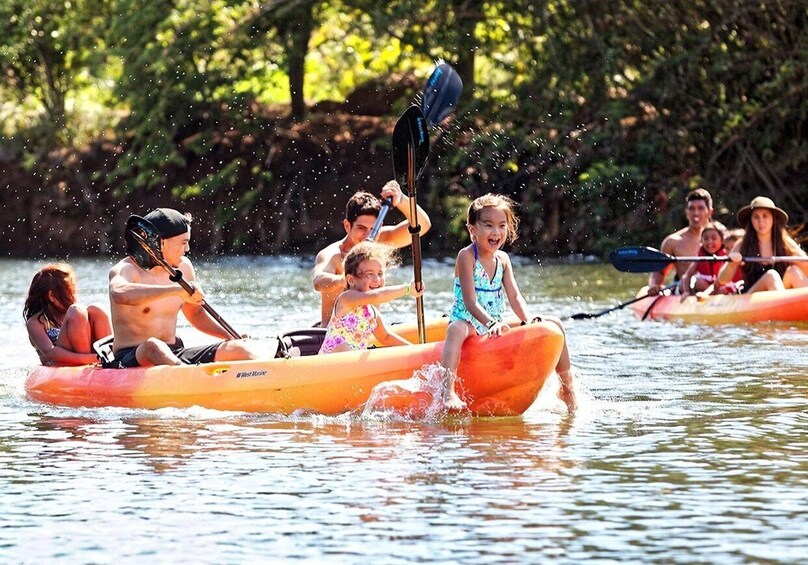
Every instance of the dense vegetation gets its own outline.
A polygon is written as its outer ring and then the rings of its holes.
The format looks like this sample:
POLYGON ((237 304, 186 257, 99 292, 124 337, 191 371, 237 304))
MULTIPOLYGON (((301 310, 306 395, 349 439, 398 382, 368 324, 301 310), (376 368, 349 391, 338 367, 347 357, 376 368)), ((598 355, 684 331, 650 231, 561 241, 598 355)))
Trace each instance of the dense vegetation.
POLYGON ((466 85, 458 113, 434 136, 430 166, 418 192, 435 220, 435 230, 426 243, 431 253, 452 250, 463 231, 461 214, 469 198, 492 189, 509 194, 522 203, 522 250, 541 254, 600 253, 622 243, 653 243, 682 222, 682 196, 690 189, 702 185, 713 191, 720 217, 732 225, 731 212, 757 194, 770 195, 799 222, 807 216, 808 139, 803 135, 808 117, 808 7, 798 0, 731 0, 651 2, 636 0, 384 0, 5 0, 0 5, 0 187, 4 194, 2 253, 107 251, 120 245, 119 228, 127 214, 155 204, 168 204, 202 213, 199 225, 212 227, 197 243, 208 251, 259 253, 310 250, 337 234, 335 222, 348 195, 359 186, 378 187, 390 175, 389 136, 397 114, 409 104, 437 58, 447 59, 460 73, 466 85))

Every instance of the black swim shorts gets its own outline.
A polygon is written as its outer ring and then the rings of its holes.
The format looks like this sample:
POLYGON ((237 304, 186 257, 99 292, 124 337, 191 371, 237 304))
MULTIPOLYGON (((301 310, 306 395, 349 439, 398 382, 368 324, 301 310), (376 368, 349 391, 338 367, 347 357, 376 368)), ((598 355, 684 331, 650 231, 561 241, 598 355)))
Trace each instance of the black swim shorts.
MULTIPOLYGON (((204 346, 190 347, 186 348, 181 340, 178 336, 174 344, 169 344, 169 347, 176 356, 185 364, 193 364, 210 363, 214 361, 216 352, 223 342, 216 343, 204 346)), ((122 348, 111 361, 104 361, 101 365, 105 368, 121 368, 140 367, 136 357, 136 351, 137 347, 122 348)))

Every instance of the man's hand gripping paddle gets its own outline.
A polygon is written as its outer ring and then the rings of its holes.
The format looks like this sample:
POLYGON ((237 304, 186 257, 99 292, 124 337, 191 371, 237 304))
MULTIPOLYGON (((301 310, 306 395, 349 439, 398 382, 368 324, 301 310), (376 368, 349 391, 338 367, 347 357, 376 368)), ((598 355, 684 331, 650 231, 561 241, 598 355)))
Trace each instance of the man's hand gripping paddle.
MULTIPOLYGON (((132 215, 127 221, 125 234, 127 245, 127 252, 141 268, 148 269, 159 266, 168 272, 170 280, 177 283, 192 296, 195 291, 194 287, 184 279, 181 271, 168 264, 163 256, 161 246, 161 237, 153 224, 140 216, 132 215)), ((200 304, 232 338, 239 339, 243 337, 216 312, 204 299, 200 304)))

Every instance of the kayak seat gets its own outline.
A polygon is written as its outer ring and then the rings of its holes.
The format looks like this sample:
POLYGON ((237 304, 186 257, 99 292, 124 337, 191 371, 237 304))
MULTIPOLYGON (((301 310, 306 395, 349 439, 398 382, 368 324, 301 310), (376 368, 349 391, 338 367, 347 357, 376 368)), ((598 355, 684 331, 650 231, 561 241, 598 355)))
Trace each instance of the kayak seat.
POLYGON ((310 356, 317 355, 324 340, 326 333, 326 328, 304 328, 283 333, 279 338, 280 346, 276 357, 288 357, 291 349, 295 347, 300 351, 300 356, 310 356))

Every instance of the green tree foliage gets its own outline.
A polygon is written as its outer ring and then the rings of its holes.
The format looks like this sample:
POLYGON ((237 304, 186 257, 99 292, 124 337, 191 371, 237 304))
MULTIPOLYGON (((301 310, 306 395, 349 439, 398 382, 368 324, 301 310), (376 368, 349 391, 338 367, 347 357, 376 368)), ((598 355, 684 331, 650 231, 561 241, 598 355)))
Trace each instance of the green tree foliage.
POLYGON ((28 138, 27 149, 39 154, 55 145, 68 142, 81 116, 68 117, 68 98, 99 76, 96 72, 100 69, 97 51, 105 46, 100 36, 107 8, 107 0, 4 0, 0 5, 0 94, 16 102, 0 109, 5 125, 11 122, 14 127, 5 127, 7 136, 24 130, 28 138))
POLYGON ((262 41, 270 40, 278 41, 283 47, 283 61, 289 80, 289 89, 292 116, 301 120, 306 112, 306 103, 304 95, 305 71, 305 61, 314 27, 316 23, 314 9, 322 3, 315 0, 278 0, 262 4, 249 15, 244 24, 248 37, 253 40, 262 41))
MULTIPOLYGON (((71 101, 92 99, 112 117, 95 134, 112 136, 122 150, 110 174, 100 180, 121 195, 159 191, 190 202, 204 202, 218 210, 212 249, 278 250, 290 232, 288 216, 302 216, 322 184, 324 172, 345 171, 344 159, 365 163, 368 151, 389 151, 387 135, 356 143, 347 98, 379 95, 380 87, 414 71, 422 81, 435 58, 445 58, 459 70, 466 87, 455 120, 433 132, 433 151, 421 191, 435 218, 436 232, 463 234, 463 225, 454 220, 461 203, 490 189, 507 193, 522 203, 523 249, 553 253, 601 252, 621 243, 658 243, 662 236, 682 223, 682 197, 700 184, 712 190, 719 207, 731 212, 757 194, 771 195, 796 218, 806 217, 808 149, 805 139, 808 79, 807 7, 797 0, 758 2, 727 0, 655 3, 636 0, 386 0, 200 0, 73 0, 62 2, 8 0, 0 6, 0 94, 13 100, 0 106, 4 116, 19 115, 16 110, 35 107, 52 143, 70 144, 71 124, 87 123, 71 101), (333 154, 337 144, 354 155, 333 154)), ((411 89, 399 91, 400 104, 389 106, 389 121, 410 101, 411 89)), ((7 135, 23 135, 24 125, 6 123, 7 135)), ((432 245, 452 247, 458 238, 447 238, 432 245)))

